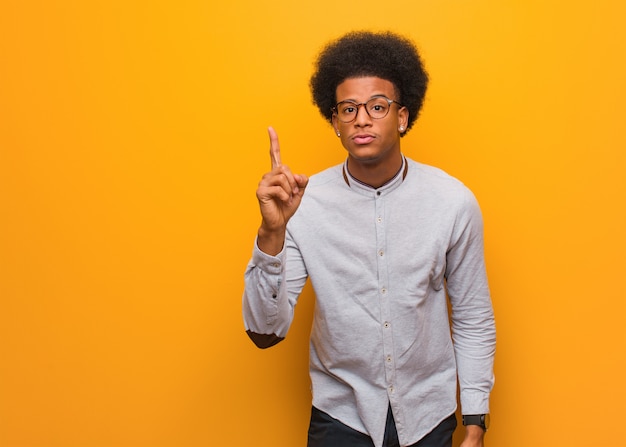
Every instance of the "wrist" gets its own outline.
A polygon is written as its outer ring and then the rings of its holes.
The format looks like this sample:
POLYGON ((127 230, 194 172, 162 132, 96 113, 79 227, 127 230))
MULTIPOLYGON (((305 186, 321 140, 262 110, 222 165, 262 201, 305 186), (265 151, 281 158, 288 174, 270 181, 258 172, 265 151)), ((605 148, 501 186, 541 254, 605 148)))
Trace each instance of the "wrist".
POLYGON ((485 433, 485 431, 482 427, 475 425, 467 425, 465 428, 465 438, 469 440, 479 440, 483 438, 485 433))
POLYGON ((464 426, 468 427, 477 427, 481 429, 483 433, 487 431, 489 427, 490 423, 490 414, 481 414, 465 415, 465 413, 462 417, 462 422, 464 426))
POLYGON ((286 233, 285 229, 270 230, 261 225, 258 231, 257 238, 257 245, 260 250, 268 255, 275 256, 282 251, 286 233))

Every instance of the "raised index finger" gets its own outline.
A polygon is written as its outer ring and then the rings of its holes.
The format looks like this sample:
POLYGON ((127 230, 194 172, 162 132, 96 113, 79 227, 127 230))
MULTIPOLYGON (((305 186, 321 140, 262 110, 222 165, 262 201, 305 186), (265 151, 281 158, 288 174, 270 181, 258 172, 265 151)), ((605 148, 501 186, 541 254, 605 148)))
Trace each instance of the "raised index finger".
POLYGON ((281 166, 281 162, 280 149, 278 137, 276 131, 272 127, 268 127, 268 132, 270 140, 270 155, 272 167, 272 170, 280 166, 281 166))

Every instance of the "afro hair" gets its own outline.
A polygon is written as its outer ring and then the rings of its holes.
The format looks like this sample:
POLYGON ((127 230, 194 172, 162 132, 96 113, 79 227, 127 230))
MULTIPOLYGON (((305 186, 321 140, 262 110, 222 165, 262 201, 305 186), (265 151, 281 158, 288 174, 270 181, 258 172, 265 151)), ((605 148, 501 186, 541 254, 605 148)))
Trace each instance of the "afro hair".
POLYGON ((332 123, 332 109, 336 104, 336 89, 345 79, 363 77, 378 77, 392 82, 398 95, 397 100, 409 110, 408 131, 418 117, 422 106, 428 82, 428 76, 415 45, 406 38, 390 32, 377 33, 366 31, 350 32, 327 45, 320 53, 316 61, 315 70, 310 80, 310 86, 314 102, 325 119, 332 123))

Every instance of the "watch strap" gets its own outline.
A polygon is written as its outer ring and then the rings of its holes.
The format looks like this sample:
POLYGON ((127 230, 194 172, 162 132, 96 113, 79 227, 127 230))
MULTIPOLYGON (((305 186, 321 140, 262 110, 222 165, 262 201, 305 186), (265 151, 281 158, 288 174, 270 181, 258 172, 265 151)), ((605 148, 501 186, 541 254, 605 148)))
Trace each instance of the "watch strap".
POLYGON ((476 415, 462 415, 462 421, 464 426, 471 425, 476 425, 482 427, 486 431, 488 428, 488 414, 478 414, 476 415))

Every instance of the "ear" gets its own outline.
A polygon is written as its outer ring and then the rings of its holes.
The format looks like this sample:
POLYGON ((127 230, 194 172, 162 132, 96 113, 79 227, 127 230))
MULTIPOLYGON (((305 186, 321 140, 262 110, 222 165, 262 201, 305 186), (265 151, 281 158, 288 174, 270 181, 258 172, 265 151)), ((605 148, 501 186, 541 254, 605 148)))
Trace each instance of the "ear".
POLYGON ((331 118, 332 125, 337 136, 340 136, 340 131, 338 127, 338 121, 336 116, 333 112, 333 114, 331 118))
POLYGON ((407 108, 403 106, 403 107, 399 109, 398 114, 398 128, 400 131, 400 133, 404 133, 406 130, 408 126, 409 112, 407 108))

